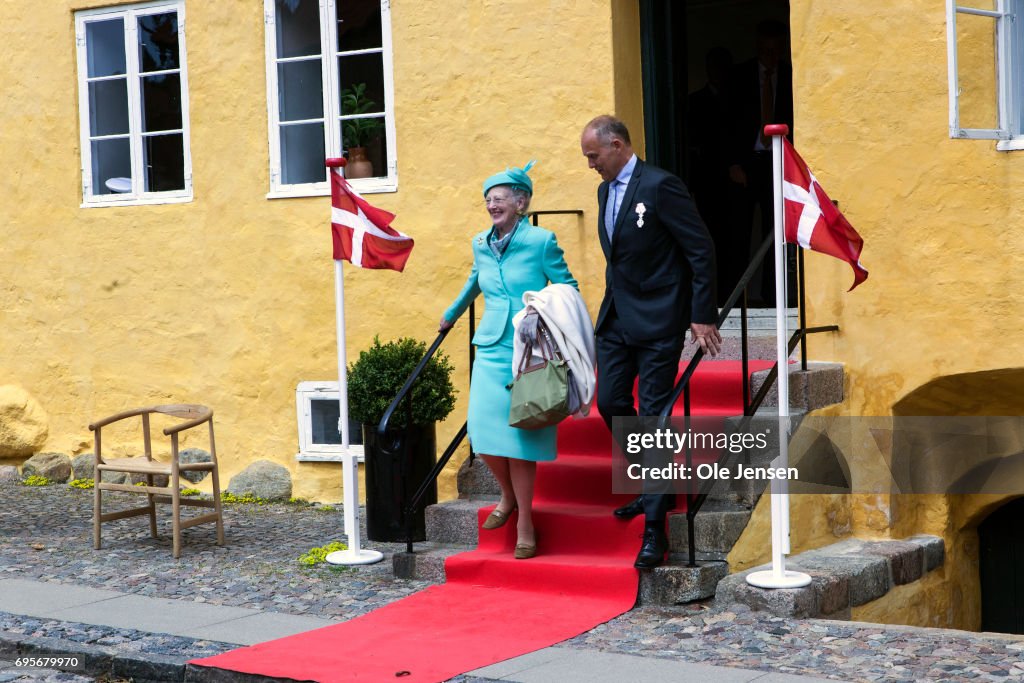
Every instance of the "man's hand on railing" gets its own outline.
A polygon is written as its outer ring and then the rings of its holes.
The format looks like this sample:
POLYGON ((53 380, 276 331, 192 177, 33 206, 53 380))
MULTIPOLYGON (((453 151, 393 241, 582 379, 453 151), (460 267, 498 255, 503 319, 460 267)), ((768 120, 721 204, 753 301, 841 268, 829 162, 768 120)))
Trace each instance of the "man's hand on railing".
POLYGON ((445 320, 443 317, 440 321, 438 331, 439 333, 443 333, 452 328, 456 323, 445 320))
POLYGON ((722 343, 722 339, 717 327, 713 324, 691 323, 691 333, 693 338, 700 346, 704 353, 713 357, 717 355, 721 348, 722 343))

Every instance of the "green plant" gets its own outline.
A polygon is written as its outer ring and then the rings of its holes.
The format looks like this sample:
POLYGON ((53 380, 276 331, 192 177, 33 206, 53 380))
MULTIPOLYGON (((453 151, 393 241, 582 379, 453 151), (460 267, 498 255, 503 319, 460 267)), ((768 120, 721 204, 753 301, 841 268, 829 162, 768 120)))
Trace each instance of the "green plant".
MULTIPOLYGON (((383 118, 367 118, 347 119, 342 122, 342 129, 343 141, 346 148, 363 147, 378 136, 384 127, 383 118)), ((366 83, 358 83, 342 89, 341 94, 341 110, 343 115, 358 115, 370 113, 377 110, 377 104, 366 96, 366 83)))
POLYGON ((201 491, 197 489, 191 488, 185 488, 180 491, 182 496, 190 497, 197 496, 201 495, 201 491))
POLYGON ((302 566, 311 567, 326 561, 326 556, 332 552, 346 550, 347 546, 344 542, 336 541, 321 547, 314 547, 299 557, 298 561, 302 566))
MULTIPOLYGON (((364 424, 377 424, 426 351, 426 343, 407 337, 383 344, 375 337, 372 347, 361 352, 357 361, 350 366, 348 377, 349 412, 352 418, 364 424)), ((454 409, 456 392, 451 380, 452 366, 447 356, 439 352, 428 362, 412 390, 412 424, 426 425, 443 420, 454 409)), ((406 410, 404 401, 392 418, 391 426, 405 427, 406 410)))
POLYGON ((75 479, 69 482, 68 486, 73 488, 86 490, 94 488, 94 480, 91 478, 78 478, 80 479, 75 479))
POLYGON ((46 486, 52 484, 53 482, 44 476, 38 475, 29 475, 20 482, 22 486, 46 486))
POLYGON ((226 491, 221 494, 222 503, 233 503, 252 504, 263 505, 269 502, 267 499, 261 498, 249 493, 239 496, 226 491))

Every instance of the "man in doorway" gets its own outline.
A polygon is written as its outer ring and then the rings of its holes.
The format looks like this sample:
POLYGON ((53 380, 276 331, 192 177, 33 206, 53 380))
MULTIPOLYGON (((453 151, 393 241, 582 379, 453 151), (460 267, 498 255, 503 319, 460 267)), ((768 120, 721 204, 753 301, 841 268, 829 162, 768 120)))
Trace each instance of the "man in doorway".
MULTIPOLYGON (((656 417, 666 405, 676 379, 687 326, 706 354, 717 355, 722 339, 717 329, 715 247, 681 179, 638 159, 632 150, 629 132, 621 120, 604 114, 586 124, 581 137, 581 151, 603 180, 598 189, 598 236, 607 261, 605 294, 597 318, 598 408, 610 430, 614 417, 637 417, 632 390, 638 377, 639 415, 656 417)), ((640 497, 613 513, 622 520, 645 514, 645 534, 634 566, 649 569, 660 565, 668 548, 665 526, 667 512, 674 504, 674 495, 646 490, 640 497)))
MULTIPOLYGON (((773 226, 772 153, 771 140, 762 134, 765 124, 788 124, 792 140, 793 119, 792 67, 788 61, 787 27, 779 21, 765 20, 756 26, 756 57, 740 65, 736 71, 732 91, 729 175, 735 200, 730 203, 734 207, 732 242, 747 250, 743 255, 740 275, 745 270, 753 235, 754 206, 760 207, 762 240, 771 233, 773 226)), ((771 260, 764 262, 759 305, 773 306, 775 297, 774 272, 771 260)))

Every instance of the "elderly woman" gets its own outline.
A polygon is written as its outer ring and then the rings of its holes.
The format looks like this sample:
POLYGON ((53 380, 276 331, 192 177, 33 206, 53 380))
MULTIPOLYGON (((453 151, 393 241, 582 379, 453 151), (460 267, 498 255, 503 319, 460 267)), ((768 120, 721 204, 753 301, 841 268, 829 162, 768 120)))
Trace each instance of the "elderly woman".
POLYGON ((513 329, 512 317, 524 307, 522 297, 526 291, 542 289, 550 283, 563 283, 579 288, 567 266, 553 232, 529 224, 526 215, 534 189, 527 172, 533 165, 533 161, 524 168, 510 168, 487 179, 483 185, 485 203, 493 225, 472 238, 473 268, 463 289, 441 319, 440 331, 449 329, 481 291, 484 296, 485 310, 473 340, 477 350, 471 381, 468 415, 468 434, 475 452, 480 454, 500 485, 502 498, 482 526, 489 530, 505 524, 514 509, 518 508, 516 559, 527 559, 536 555, 537 535, 533 526, 532 505, 537 462, 554 460, 556 456, 556 426, 532 431, 509 427, 510 393, 506 386, 512 381, 513 329))

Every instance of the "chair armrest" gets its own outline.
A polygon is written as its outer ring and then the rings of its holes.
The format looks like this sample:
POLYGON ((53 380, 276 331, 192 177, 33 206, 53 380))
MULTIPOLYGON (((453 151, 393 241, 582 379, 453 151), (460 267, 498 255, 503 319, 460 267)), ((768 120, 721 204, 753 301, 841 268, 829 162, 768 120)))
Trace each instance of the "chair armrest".
POLYGON ((213 416, 213 411, 208 409, 207 413, 196 418, 164 429, 163 433, 168 436, 191 428, 211 420, 213 416))
POLYGON ((126 418, 142 415, 146 413, 151 412, 152 408, 138 408, 119 413, 89 424, 88 426, 90 431, 96 431, 102 427, 126 418))

